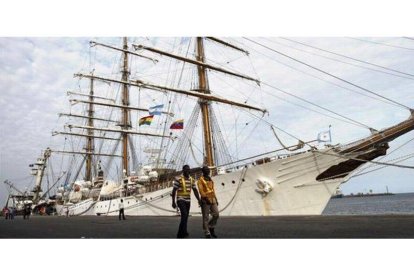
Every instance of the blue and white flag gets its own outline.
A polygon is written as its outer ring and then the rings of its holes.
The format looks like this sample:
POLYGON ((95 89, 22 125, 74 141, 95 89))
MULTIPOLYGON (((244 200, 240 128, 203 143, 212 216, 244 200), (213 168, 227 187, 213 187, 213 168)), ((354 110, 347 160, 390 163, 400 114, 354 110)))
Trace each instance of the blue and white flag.
POLYGON ((152 115, 160 115, 162 114, 162 110, 164 106, 162 103, 161 105, 157 105, 149 108, 149 114, 152 115))
POLYGON ((324 131, 319 133, 318 134, 317 138, 318 142, 331 142, 331 133, 329 129, 328 131, 324 131))

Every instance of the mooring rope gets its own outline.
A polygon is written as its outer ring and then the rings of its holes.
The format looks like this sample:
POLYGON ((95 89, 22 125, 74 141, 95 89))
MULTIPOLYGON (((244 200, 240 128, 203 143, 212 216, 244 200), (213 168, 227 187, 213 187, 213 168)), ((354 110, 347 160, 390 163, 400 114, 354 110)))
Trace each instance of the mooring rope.
POLYGON ((225 207, 218 211, 220 212, 220 213, 227 209, 234 200, 239 191, 241 186, 244 181, 244 178, 247 172, 247 167, 248 166, 244 167, 239 179, 239 182, 237 187, 235 193, 231 199, 227 204, 225 207))
POLYGON ((274 135, 280 144, 283 148, 284 149, 288 151, 290 151, 292 152, 303 148, 305 144, 302 140, 299 140, 297 145, 296 147, 291 149, 283 144, 283 143, 279 138, 276 132, 273 127, 273 125, 271 125, 271 129, 272 129, 274 135))

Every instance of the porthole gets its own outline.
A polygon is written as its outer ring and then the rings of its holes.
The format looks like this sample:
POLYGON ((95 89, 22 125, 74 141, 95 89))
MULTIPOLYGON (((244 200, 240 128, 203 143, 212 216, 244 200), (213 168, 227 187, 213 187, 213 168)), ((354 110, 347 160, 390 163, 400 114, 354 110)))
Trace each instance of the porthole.
POLYGON ((243 177, 242 182, 245 182, 245 179, 243 177))
POLYGON ((236 181, 232 180, 232 183, 235 184, 235 182, 236 181))
POLYGON ((225 186, 225 183, 221 183, 222 186, 225 186))

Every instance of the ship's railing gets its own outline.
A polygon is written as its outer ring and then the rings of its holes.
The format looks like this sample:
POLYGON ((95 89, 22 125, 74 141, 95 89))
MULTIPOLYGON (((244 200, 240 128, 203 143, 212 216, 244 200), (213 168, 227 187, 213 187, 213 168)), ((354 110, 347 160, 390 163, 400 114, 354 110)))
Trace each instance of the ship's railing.
POLYGON ((242 170, 243 168, 247 168, 252 167, 266 163, 272 162, 281 159, 286 159, 295 156, 303 154, 308 152, 312 150, 305 150, 307 151, 303 151, 294 153, 286 153, 267 156, 263 156, 262 158, 257 159, 257 155, 256 157, 247 158, 242 161, 237 161, 231 164, 222 166, 218 166, 217 170, 218 174, 222 174, 229 173, 235 171, 242 170))
POLYGON ((366 137, 368 138, 363 138, 340 146, 341 150, 345 150, 349 148, 351 148, 360 144, 371 139, 370 137, 366 137))

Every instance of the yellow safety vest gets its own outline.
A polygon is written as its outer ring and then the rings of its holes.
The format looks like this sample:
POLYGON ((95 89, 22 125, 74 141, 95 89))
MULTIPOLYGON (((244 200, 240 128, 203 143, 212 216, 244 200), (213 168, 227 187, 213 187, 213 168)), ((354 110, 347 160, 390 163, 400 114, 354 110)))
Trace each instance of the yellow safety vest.
POLYGON ((180 180, 181 186, 181 190, 178 190, 177 192, 177 196, 188 196, 190 195, 192 186, 194 182, 192 177, 190 175, 190 186, 187 191, 186 181, 184 177, 185 176, 181 176, 180 180))
POLYGON ((214 186, 213 181, 206 181, 202 175, 199 179, 198 183, 198 187, 202 197, 213 198, 215 198, 214 186))

